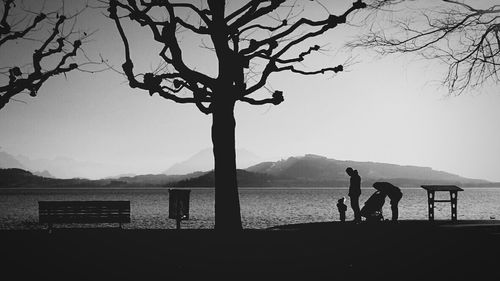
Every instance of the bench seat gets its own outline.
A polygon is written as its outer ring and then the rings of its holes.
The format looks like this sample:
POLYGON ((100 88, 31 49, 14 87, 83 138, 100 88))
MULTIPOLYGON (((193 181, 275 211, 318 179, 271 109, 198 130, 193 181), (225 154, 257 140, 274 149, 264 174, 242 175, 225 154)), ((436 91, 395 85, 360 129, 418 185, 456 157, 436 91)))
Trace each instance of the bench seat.
POLYGON ((53 224, 90 223, 118 223, 120 228, 122 227, 122 223, 130 223, 130 201, 39 201, 39 223, 47 223, 50 230, 53 224))

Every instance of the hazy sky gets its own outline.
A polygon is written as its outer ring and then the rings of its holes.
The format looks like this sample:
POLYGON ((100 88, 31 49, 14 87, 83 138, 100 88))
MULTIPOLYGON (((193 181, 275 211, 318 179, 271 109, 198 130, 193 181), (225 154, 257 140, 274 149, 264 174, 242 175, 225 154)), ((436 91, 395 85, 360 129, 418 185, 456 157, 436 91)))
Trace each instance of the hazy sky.
MULTIPOLYGON (((447 90, 438 84, 447 66, 408 56, 393 56, 378 58, 366 51, 358 51, 355 64, 339 75, 307 76, 281 74, 273 76, 269 87, 284 91, 285 101, 278 106, 252 106, 241 103, 236 106, 237 134, 237 147, 246 149, 265 159, 273 160, 311 153, 343 160, 370 161, 409 165, 426 166, 468 177, 500 181, 500 109, 499 85, 488 85, 476 92, 469 92, 457 97, 446 97, 447 90)), ((27 103, 10 102, 0 113, 0 147, 13 155, 22 154, 34 159, 43 158, 67 157, 82 161, 103 164, 109 175, 124 173, 157 173, 211 145, 210 131, 211 117, 200 113, 194 105, 177 104, 157 96, 150 97, 146 92, 130 89, 122 76, 112 71, 92 74, 75 72, 49 80, 41 89, 37 98, 18 97, 27 103)), ((83 30, 99 29, 91 41, 85 47, 91 57, 100 54, 118 67, 123 63, 123 47, 113 24, 95 9, 84 14, 77 25, 83 30)), ((308 65, 313 66, 337 65, 345 61, 347 55, 334 50, 357 29, 345 26, 325 34, 319 44, 327 44, 333 51, 313 58, 308 65)), ((145 69, 155 67, 150 61, 157 48, 143 39, 150 35, 145 31, 132 34, 134 57, 142 59, 145 69)), ((191 61, 201 63, 198 69, 212 68, 211 59, 205 59, 205 52, 193 49, 191 61)), ((1 62, 12 59, 12 54, 0 53, 1 62)), ((198 47, 186 36, 187 48, 198 47)), ((317 6, 315 11, 320 15, 326 12, 317 6)))

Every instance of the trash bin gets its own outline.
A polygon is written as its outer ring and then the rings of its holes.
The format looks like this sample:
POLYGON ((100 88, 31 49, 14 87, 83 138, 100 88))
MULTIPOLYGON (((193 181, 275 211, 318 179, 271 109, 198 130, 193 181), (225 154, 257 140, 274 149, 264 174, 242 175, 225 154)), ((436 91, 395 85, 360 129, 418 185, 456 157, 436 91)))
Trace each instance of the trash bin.
POLYGON ((180 224, 181 220, 189 220, 189 199, 191 190, 181 189, 169 189, 169 219, 176 219, 177 229, 180 229, 180 224))

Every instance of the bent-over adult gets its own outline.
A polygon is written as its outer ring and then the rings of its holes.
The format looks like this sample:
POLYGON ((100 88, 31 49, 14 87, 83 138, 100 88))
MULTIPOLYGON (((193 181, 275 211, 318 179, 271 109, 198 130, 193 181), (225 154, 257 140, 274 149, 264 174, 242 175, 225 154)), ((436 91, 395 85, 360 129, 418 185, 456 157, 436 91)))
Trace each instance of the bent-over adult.
POLYGON ((388 182, 375 182, 373 185, 374 188, 384 194, 388 196, 390 200, 392 215, 392 220, 397 222, 398 218, 398 204, 401 199, 403 195, 400 188, 388 182))

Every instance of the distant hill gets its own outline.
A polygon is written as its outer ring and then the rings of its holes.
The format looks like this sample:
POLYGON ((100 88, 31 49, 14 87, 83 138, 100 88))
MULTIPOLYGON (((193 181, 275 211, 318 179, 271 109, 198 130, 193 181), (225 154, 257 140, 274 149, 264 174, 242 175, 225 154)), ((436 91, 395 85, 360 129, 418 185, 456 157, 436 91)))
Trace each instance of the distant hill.
MULTIPOLYGON (((346 168, 350 166, 358 170, 362 178, 362 185, 366 187, 370 186, 377 181, 387 181, 402 187, 417 187, 424 184, 454 184, 465 187, 495 186, 500 188, 500 183, 492 183, 484 180, 470 179, 442 171, 437 171, 427 167, 409 166, 404 166, 392 164, 369 162, 343 161, 310 154, 303 156, 290 158, 274 162, 263 162, 243 170, 237 170, 238 183, 239 187, 346 187, 349 183, 349 179, 345 172, 346 168)), ((214 173, 212 171, 199 176, 173 183, 173 186, 182 187, 214 187, 214 173)))
POLYGON ((130 177, 124 177, 109 179, 93 180, 77 178, 67 179, 57 179, 49 177, 40 176, 26 170, 15 168, 10 168, 8 169, 0 169, 0 188, 25 187, 58 187, 62 188, 81 187, 160 187, 171 186, 172 183, 198 176, 203 175, 201 172, 184 175, 167 176, 163 174, 155 175, 142 175, 130 177))
POLYGON ((282 179, 287 179, 310 184, 318 183, 322 186, 327 183, 333 185, 347 186, 348 182, 348 177, 345 172, 346 167, 352 167, 358 170, 364 184, 369 186, 376 181, 389 181, 404 186, 411 186, 434 183, 438 184, 443 183, 467 185, 472 186, 476 185, 480 186, 489 184, 489 182, 484 180, 466 178, 446 172, 434 170, 428 167, 408 166, 404 166, 392 164, 369 162, 346 161, 331 159, 321 156, 308 154, 300 157, 291 157, 287 159, 274 162, 264 162, 250 167, 245 170, 256 173, 264 173, 282 179))
POLYGON ((139 175, 131 177, 123 177, 112 179, 102 180, 98 180, 94 182, 100 182, 104 185, 125 186, 135 187, 146 186, 168 186, 172 183, 184 180, 191 178, 196 178, 206 173, 203 172, 196 172, 183 175, 171 175, 159 174, 139 175))
MULTIPOLYGON (((175 164, 165 171, 163 173, 167 175, 181 175, 196 172, 206 172, 210 171, 214 169, 214 161, 213 152, 211 148, 207 148, 197 153, 186 160, 175 164)), ((236 149, 237 159, 237 168, 244 169, 250 166, 258 163, 263 161, 262 158, 249 151, 245 149, 236 149)))
POLYGON ((104 179, 117 179, 123 177, 132 177, 136 176, 136 174, 130 173, 124 173, 126 174, 121 174, 113 176, 111 176, 103 178, 104 179))
MULTIPOLYGON (((238 187, 273 187, 276 182, 277 178, 270 175, 259 173, 255 173, 244 170, 237 169, 238 187)), ((215 180, 214 171, 210 171, 200 176, 187 179, 174 183, 173 184, 174 187, 213 187, 215 180)))
POLYGON ((90 180, 82 179, 56 179, 43 177, 35 175, 28 171, 22 169, 14 168, 7 169, 0 169, 0 188, 25 187, 82 187, 91 186, 90 180))

